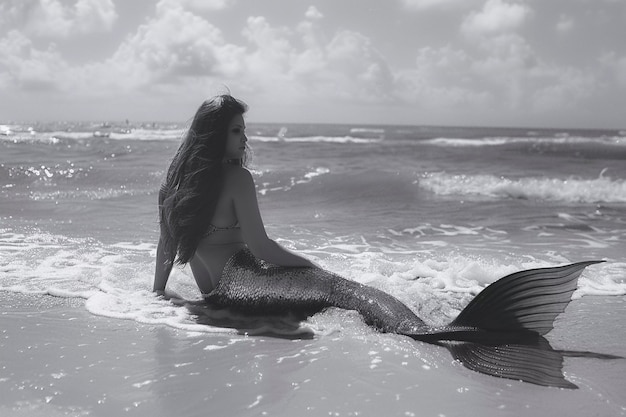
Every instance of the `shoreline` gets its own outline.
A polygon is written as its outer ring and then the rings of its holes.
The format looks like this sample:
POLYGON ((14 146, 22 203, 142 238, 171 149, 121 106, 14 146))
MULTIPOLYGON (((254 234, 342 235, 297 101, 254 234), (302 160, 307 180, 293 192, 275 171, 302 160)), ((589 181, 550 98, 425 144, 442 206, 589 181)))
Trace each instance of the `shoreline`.
MULTIPOLYGON (((1 364, 0 387, 4 394, 0 404, 0 414, 16 416, 150 415, 155 416, 235 415, 240 416, 338 415, 349 416, 466 415, 467 411, 486 416, 513 415, 530 416, 564 413, 575 416, 600 415, 625 415, 626 359, 606 361, 567 357, 564 370, 567 377, 579 386, 578 391, 548 388, 476 374, 455 363, 444 348, 417 343, 405 337, 373 333, 356 318, 341 331, 307 340, 213 333, 191 333, 161 325, 152 325, 91 315, 83 306, 85 300, 13 293, 0 291, 1 364)), ((556 349, 581 350, 626 356, 622 319, 626 313, 626 297, 585 297, 572 302, 548 337, 556 349)))

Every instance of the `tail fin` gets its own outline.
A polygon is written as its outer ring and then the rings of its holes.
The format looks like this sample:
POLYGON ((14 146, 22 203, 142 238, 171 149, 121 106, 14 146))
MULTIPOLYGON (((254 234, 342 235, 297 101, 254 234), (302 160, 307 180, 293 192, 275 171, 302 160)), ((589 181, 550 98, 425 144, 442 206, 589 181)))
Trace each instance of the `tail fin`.
POLYGON ((536 336, 510 343, 502 344, 463 342, 440 341, 436 344, 446 347, 455 359, 471 370, 493 376, 523 381, 539 385, 573 389, 577 389, 576 385, 565 379, 562 369, 565 357, 589 358, 604 360, 610 360, 625 359, 621 356, 584 351, 555 350, 543 336, 536 336))
MULTIPOLYGON (((521 271, 507 276, 491 284, 474 298, 450 325, 435 330, 411 335, 414 339, 426 341, 447 347, 455 359, 468 368, 485 374, 543 385, 567 388, 578 388, 565 379, 562 372, 563 357, 580 353, 554 350, 543 336, 552 329, 555 318, 564 311, 577 287, 577 279, 585 267, 604 261, 587 261, 564 266, 521 271)), ((599 355, 604 359, 611 359, 610 355, 599 355)), ((581 352, 586 356, 594 354, 587 352, 581 352)))
POLYGON ((445 342, 439 343, 448 349, 454 358, 470 369, 482 373, 493 376, 523 381, 539 385, 573 389, 577 389, 576 385, 565 379, 562 371, 564 354, 552 348, 546 339, 538 335, 534 340, 530 340, 523 343, 517 343, 500 345, 480 344, 469 342, 445 342))
POLYGON ((564 311, 577 287, 577 279, 585 267, 605 261, 586 261, 558 267, 525 270, 506 276, 491 284, 475 297, 446 329, 449 333, 454 328, 472 328, 489 332, 507 333, 512 332, 533 332, 539 335, 544 335, 553 329, 553 323, 556 317, 564 311))

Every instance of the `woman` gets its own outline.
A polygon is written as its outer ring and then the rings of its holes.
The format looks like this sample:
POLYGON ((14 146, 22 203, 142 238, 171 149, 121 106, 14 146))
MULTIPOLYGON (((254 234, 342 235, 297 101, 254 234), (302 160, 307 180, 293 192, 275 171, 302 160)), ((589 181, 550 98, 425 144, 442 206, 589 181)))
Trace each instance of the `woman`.
POLYGON ((317 267, 311 262, 287 250, 268 238, 259 211, 253 179, 244 166, 246 157, 245 104, 226 94, 203 102, 171 164, 159 194, 160 234, 153 291, 162 296, 174 262, 189 263, 198 286, 206 301, 218 307, 230 307, 248 312, 265 314, 290 311, 310 313, 332 306, 358 311, 367 323, 382 331, 406 335, 418 340, 439 344, 452 340, 457 342, 448 346, 454 357, 470 368, 487 374, 541 384, 571 388, 575 386, 565 379, 561 373, 562 353, 553 350, 542 336, 551 330, 554 319, 568 304, 582 270, 597 261, 584 262, 560 267, 523 271, 503 278, 482 291, 458 316, 450 325, 434 329, 429 327, 407 307, 395 298, 381 291, 343 278, 317 267))
POLYGON ((299 312, 313 312, 331 306, 360 311, 366 322, 384 331, 398 332, 425 328, 423 322, 402 303, 386 293, 343 278, 317 267, 310 261, 285 249, 267 236, 259 210, 253 178, 244 167, 246 157, 245 104, 229 95, 222 95, 205 101, 199 108, 168 170, 167 176, 159 194, 160 234, 153 291, 170 299, 164 290, 174 262, 184 264, 189 263, 196 282, 205 300, 213 305, 262 314, 290 311, 299 312))
POLYGON ((255 188, 252 176, 244 167, 247 153, 244 114, 247 109, 245 104, 229 95, 222 95, 202 102, 169 168, 166 179, 159 192, 160 237, 158 246, 154 290, 157 294, 164 295, 167 281, 175 261, 181 264, 189 263, 196 282, 202 294, 207 295, 218 285, 226 262, 236 253, 245 248, 249 249, 254 256, 269 263, 289 267, 303 267, 314 266, 310 261, 287 250, 268 237, 259 211, 255 188))

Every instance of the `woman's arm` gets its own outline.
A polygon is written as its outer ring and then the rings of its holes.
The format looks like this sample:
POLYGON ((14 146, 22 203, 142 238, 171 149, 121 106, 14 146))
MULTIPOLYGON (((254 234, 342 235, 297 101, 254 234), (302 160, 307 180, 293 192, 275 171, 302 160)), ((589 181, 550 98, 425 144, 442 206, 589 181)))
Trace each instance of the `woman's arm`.
POLYGON ((161 235, 157 248, 156 261, 155 277, 154 278, 153 291, 160 295, 164 295, 165 288, 170 274, 173 266, 173 261, 165 252, 163 240, 161 235))
MULTIPOLYGON (((160 221, 160 233, 156 256, 156 264, 154 281, 153 286, 153 291, 160 295, 164 295, 165 288, 173 266, 174 257, 168 255, 165 250, 165 246, 164 237, 167 232, 163 223, 163 218, 160 221)), ((158 204, 160 215, 160 217, 162 208, 166 195, 162 188, 159 192, 158 200, 158 204)))
POLYGON ((229 173, 229 180, 228 189, 232 190, 234 206, 237 217, 240 224, 244 240, 248 247, 255 256, 270 263, 282 266, 311 267, 315 265, 310 261, 284 248, 267 236, 263 222, 260 213, 253 179, 250 173, 241 167, 233 170, 229 173))

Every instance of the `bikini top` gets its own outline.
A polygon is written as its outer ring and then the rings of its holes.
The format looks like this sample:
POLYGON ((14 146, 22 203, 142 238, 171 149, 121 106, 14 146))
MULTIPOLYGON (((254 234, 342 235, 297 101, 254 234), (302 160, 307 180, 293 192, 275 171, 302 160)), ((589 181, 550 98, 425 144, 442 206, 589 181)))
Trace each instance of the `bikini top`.
POLYGON ((238 221, 236 221, 233 225, 222 227, 218 227, 210 223, 207 229, 207 230, 203 236, 207 237, 217 232, 231 230, 235 230, 240 229, 240 226, 238 221))

